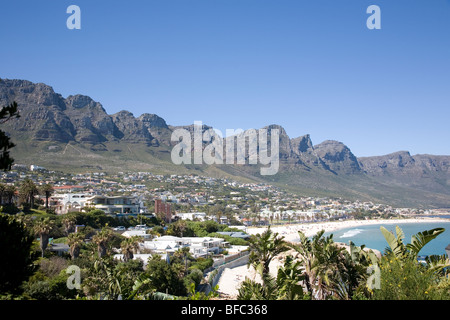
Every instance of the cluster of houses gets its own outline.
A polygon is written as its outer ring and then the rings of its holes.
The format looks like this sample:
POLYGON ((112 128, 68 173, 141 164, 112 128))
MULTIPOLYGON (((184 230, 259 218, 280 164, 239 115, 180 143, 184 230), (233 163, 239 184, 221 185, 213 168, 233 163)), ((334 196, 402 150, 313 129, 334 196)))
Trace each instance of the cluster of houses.
POLYGON ((50 199, 50 205, 58 215, 74 211, 80 211, 87 206, 103 210, 108 214, 127 215, 162 213, 170 221, 172 213, 179 219, 202 220, 214 218, 221 223, 227 224, 232 219, 246 225, 255 224, 263 224, 279 220, 305 222, 333 219, 346 219, 355 212, 362 211, 389 213, 394 215, 416 213, 428 213, 421 209, 407 208, 401 209, 369 202, 350 201, 323 197, 305 197, 292 194, 267 183, 243 183, 224 178, 216 178, 193 175, 160 175, 147 172, 119 172, 112 174, 101 172, 95 172, 74 174, 50 171, 36 165, 27 166, 15 164, 12 171, 0 173, 1 183, 19 186, 22 180, 28 178, 34 181, 36 185, 51 184, 55 190, 50 199), (228 215, 214 216, 208 209, 218 204, 225 207, 228 215), (155 201, 155 210, 146 209, 145 203, 151 204, 155 201))
MULTIPOLYGON (((21 165, 15 165, 13 170, 0 173, 1 183, 18 186, 24 178, 32 179, 37 185, 52 184, 55 191, 50 198, 50 206, 54 209, 56 214, 64 214, 89 208, 99 209, 110 215, 123 215, 154 214, 166 217, 169 222, 177 219, 202 221, 213 219, 222 224, 230 224, 229 219, 240 222, 244 230, 247 225, 274 223, 278 220, 293 222, 311 222, 319 220, 348 219, 354 211, 370 211, 396 214, 430 213, 424 210, 405 208, 401 209, 369 202, 349 201, 338 199, 299 196, 289 193, 271 185, 263 183, 243 183, 223 178, 215 178, 192 175, 156 175, 148 172, 120 173, 110 175, 100 172, 73 174, 49 171, 39 166, 33 165, 29 167, 21 165), (229 213, 220 215, 203 212, 218 204, 229 213), (149 211, 145 204, 155 200, 154 210, 149 211)), ((164 236, 153 238, 146 232, 145 228, 131 230, 122 230, 125 237, 138 236, 142 237, 139 247, 141 253, 134 255, 146 262, 152 253, 160 254, 164 259, 170 259, 171 254, 182 248, 189 248, 190 253, 196 258, 214 256, 226 249, 230 254, 240 254, 246 247, 232 246, 224 239, 211 237, 184 237, 164 236)), ((244 239, 250 236, 242 232, 223 233, 223 234, 244 239)), ((117 253, 116 258, 120 259, 121 255, 117 253)))
MULTIPOLYGON (((163 260, 170 261, 170 258, 174 253, 183 248, 188 248, 190 254, 195 258, 206 258, 210 257, 214 259, 214 264, 218 264, 222 263, 226 260, 240 255, 248 250, 248 246, 234 246, 229 244, 225 239, 213 237, 189 237, 163 236, 157 237, 153 239, 149 239, 144 232, 139 234, 144 236, 142 241, 139 244, 139 252, 141 253, 134 254, 134 259, 141 259, 145 265, 150 257, 155 254, 160 255, 163 260), (228 254, 226 258, 218 255, 226 250, 228 254)), ((114 255, 114 259, 123 259, 123 254, 118 253, 114 255)), ((250 236, 242 232, 238 232, 236 236, 240 236, 246 238, 250 236)), ((137 234, 124 232, 122 235, 127 237, 137 234)))

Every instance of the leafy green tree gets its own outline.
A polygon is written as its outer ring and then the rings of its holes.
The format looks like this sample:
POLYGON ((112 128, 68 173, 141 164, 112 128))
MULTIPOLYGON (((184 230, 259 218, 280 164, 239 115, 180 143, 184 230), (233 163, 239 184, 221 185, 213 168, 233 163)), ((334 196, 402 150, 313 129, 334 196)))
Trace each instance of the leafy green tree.
POLYGON ((0 264, 0 293, 12 292, 16 292, 22 282, 26 280, 33 273, 31 249, 34 240, 24 225, 12 216, 5 214, 0 214, 0 242, 2 246, 2 261, 0 264))
POLYGON ((188 295, 186 299, 187 300, 210 300, 219 296, 218 292, 218 286, 214 287, 208 294, 203 293, 205 292, 200 292, 196 291, 196 287, 195 283, 190 283, 188 287, 188 295))
POLYGON ((169 264, 158 255, 153 255, 148 261, 146 272, 146 276, 150 279, 150 284, 157 292, 167 293, 178 296, 182 296, 186 295, 187 291, 182 277, 183 273, 183 266, 179 264, 169 264))
MULTIPOLYGON (((132 299, 133 293, 135 290, 136 280, 140 279, 143 280, 144 272, 144 265, 142 259, 131 259, 126 262, 118 262, 115 267, 119 272, 121 274, 120 281, 122 296, 122 300, 132 299)), ((142 287, 138 292, 141 294, 147 293, 152 290, 148 287, 146 288, 142 287)))
POLYGON ((60 274, 54 277, 30 282, 25 284, 25 289, 24 296, 31 299, 48 301, 49 300, 58 300, 75 299, 78 293, 79 294, 78 290, 72 290, 67 287, 67 280, 69 276, 64 269, 60 274))
POLYGON ((8 185, 1 183, 0 184, 0 212, 3 212, 11 214, 16 214, 19 210, 15 205, 13 201, 15 195, 16 189, 14 185, 8 185))
POLYGON ((201 284, 201 282, 203 279, 204 278, 203 273, 200 269, 194 268, 190 270, 190 271, 186 276, 184 279, 185 285, 188 289, 189 289, 192 283, 196 286, 194 287, 196 287, 201 284))
POLYGON ((175 236, 182 237, 183 237, 184 233, 187 229, 188 227, 186 221, 182 220, 179 220, 174 223, 172 223, 169 227, 168 234, 171 234, 175 236))
POLYGON ((23 286, 24 290, 23 297, 28 299, 45 300, 55 300, 74 299, 80 292, 77 290, 72 290, 67 287, 67 280, 69 276, 66 272, 66 270, 69 265, 69 261, 64 258, 56 256, 51 256, 53 257, 40 259, 37 263, 38 269, 23 286))
MULTIPOLYGON (((14 159, 10 157, 9 150, 15 146, 15 145, 6 134, 3 130, 0 130, 0 169, 6 171, 11 169, 14 159)), ((16 102, 13 102, 7 106, 3 107, 0 111, 0 124, 3 124, 11 119, 20 117, 18 110, 18 106, 16 102)))
POLYGON ((191 262, 191 264, 189 268, 189 269, 193 270, 192 269, 196 268, 202 271, 203 271, 209 268, 213 265, 214 262, 212 258, 204 258, 200 257, 195 260, 196 261, 191 262))
POLYGON ((373 290, 373 299, 378 300, 446 300, 450 299, 450 284, 446 277, 439 276, 439 274, 430 271, 427 267, 412 260, 401 261, 391 253, 381 259, 380 266, 380 287, 373 290))
POLYGON ((108 257, 102 258, 96 257, 91 268, 88 270, 87 275, 82 284, 83 290, 88 298, 102 300, 118 300, 122 295, 122 278, 126 270, 117 268, 116 269, 117 263, 108 257))
POLYGON ((4 201, 5 195, 6 185, 2 183, 0 183, 0 204, 2 204, 2 205, 6 202, 4 201))
POLYGON ((111 217, 107 216, 104 211, 103 211, 99 209, 94 209, 84 214, 80 214, 78 215, 79 221, 79 223, 83 224, 87 226, 91 226, 93 228, 101 228, 108 224, 112 221, 111 217))
POLYGON ((275 300, 276 296, 275 295, 275 286, 270 286, 266 284, 270 283, 272 282, 267 281, 263 284, 256 282, 246 278, 241 284, 238 290, 237 300, 275 300))

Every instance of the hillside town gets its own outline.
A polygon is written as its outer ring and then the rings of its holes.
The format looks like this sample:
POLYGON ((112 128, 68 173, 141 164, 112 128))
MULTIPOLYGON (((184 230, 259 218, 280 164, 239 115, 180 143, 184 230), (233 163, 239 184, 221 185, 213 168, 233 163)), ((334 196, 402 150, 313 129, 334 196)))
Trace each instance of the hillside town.
MULTIPOLYGON (((11 224, 19 223, 31 232, 28 245, 34 256, 37 274, 21 284, 22 276, 8 289, 27 299, 75 299, 82 296, 88 299, 122 299, 125 294, 131 300, 140 289, 139 299, 177 299, 184 297, 191 299, 251 299, 245 294, 246 282, 252 271, 247 266, 255 261, 256 242, 276 241, 278 233, 289 242, 302 241, 297 231, 311 236, 328 224, 386 222, 414 216, 431 215, 439 211, 408 208, 396 208, 386 205, 326 197, 311 197, 294 194, 265 183, 245 183, 227 179, 192 175, 162 175, 149 172, 119 172, 112 174, 103 172, 66 173, 49 170, 43 167, 15 164, 11 170, 1 173, 0 186, 1 217, 11 224), (51 273, 52 268, 64 273, 71 266, 84 273, 83 286, 74 291, 67 284, 71 276, 51 273), (142 287, 141 277, 152 283, 150 287, 142 287)), ((272 270, 284 270, 278 257, 272 270)), ((8 227, 9 232, 16 230, 8 227)))
MULTIPOLYGON (((75 211, 79 212, 88 207, 99 209, 108 214, 121 216, 140 215, 164 215, 164 219, 168 222, 179 219, 201 220, 212 219, 222 224, 248 226, 284 223, 299 223, 372 217, 388 218, 392 216, 416 214, 430 214, 434 211, 411 208, 395 208, 391 206, 364 201, 351 201, 339 198, 315 197, 307 197, 287 192, 269 184, 243 183, 222 178, 216 178, 193 175, 160 175, 149 172, 120 172, 113 174, 98 172, 71 174, 46 170, 45 168, 34 165, 28 166, 16 164, 11 171, 2 173, 0 182, 7 186, 14 186, 18 188, 22 181, 29 179, 37 185, 51 185, 53 189, 48 202, 49 208, 56 214, 64 214, 75 211)), ((39 197, 43 206, 46 197, 42 193, 39 197)), ((17 204, 20 200, 16 191, 14 200, 17 204)))

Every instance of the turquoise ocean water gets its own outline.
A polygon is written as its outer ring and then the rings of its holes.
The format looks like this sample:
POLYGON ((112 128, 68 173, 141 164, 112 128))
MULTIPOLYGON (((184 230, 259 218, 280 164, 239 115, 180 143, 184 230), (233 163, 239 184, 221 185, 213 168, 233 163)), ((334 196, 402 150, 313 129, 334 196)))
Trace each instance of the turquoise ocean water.
MULTIPOLYGON (((437 228, 445 228, 445 232, 441 234, 436 238, 427 244, 418 255, 430 255, 435 254, 440 255, 445 254, 445 247, 450 244, 450 221, 448 222, 435 222, 409 223, 387 224, 383 225, 386 229, 395 233, 395 228, 397 224, 403 231, 405 235, 404 243, 410 243, 411 237, 412 235, 422 231, 437 228)), ((368 248, 377 249, 383 253, 385 248, 389 246, 388 245, 380 230, 380 225, 375 225, 354 227, 328 232, 323 235, 327 236, 333 233, 333 238, 335 242, 342 242, 348 244, 350 240, 358 246, 364 245, 368 248)))

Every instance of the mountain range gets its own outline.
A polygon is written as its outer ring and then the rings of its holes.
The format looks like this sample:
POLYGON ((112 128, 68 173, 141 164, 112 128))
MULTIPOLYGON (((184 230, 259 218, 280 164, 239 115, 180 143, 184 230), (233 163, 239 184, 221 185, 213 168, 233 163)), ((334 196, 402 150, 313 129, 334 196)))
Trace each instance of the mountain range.
MULTIPOLYGON (((151 171, 156 173, 199 174, 221 177, 226 177, 249 182, 267 182, 309 196, 331 196, 390 204, 394 206, 404 206, 426 208, 450 208, 450 155, 412 155, 407 151, 401 151, 386 155, 357 158, 343 142, 328 140, 314 145, 309 134, 294 138, 289 137, 283 127, 273 124, 264 128, 269 130, 280 129, 280 168, 277 174, 272 176, 261 176, 257 165, 176 165, 171 162, 170 153, 175 143, 171 141, 171 133, 179 127, 193 131, 193 125, 179 126, 168 125, 164 119, 155 114, 145 113, 136 118, 131 112, 123 110, 110 116, 100 103, 84 95, 71 95, 66 98, 55 92, 52 87, 42 83, 34 83, 26 80, 2 79, 0 83, 0 106, 5 106, 13 101, 18 102, 20 118, 8 121, 1 127, 17 145, 10 151, 16 163, 39 165, 50 169, 77 172, 99 170, 114 172, 127 170, 140 171, 151 171)), ((211 128, 204 124, 203 130, 211 128)))

